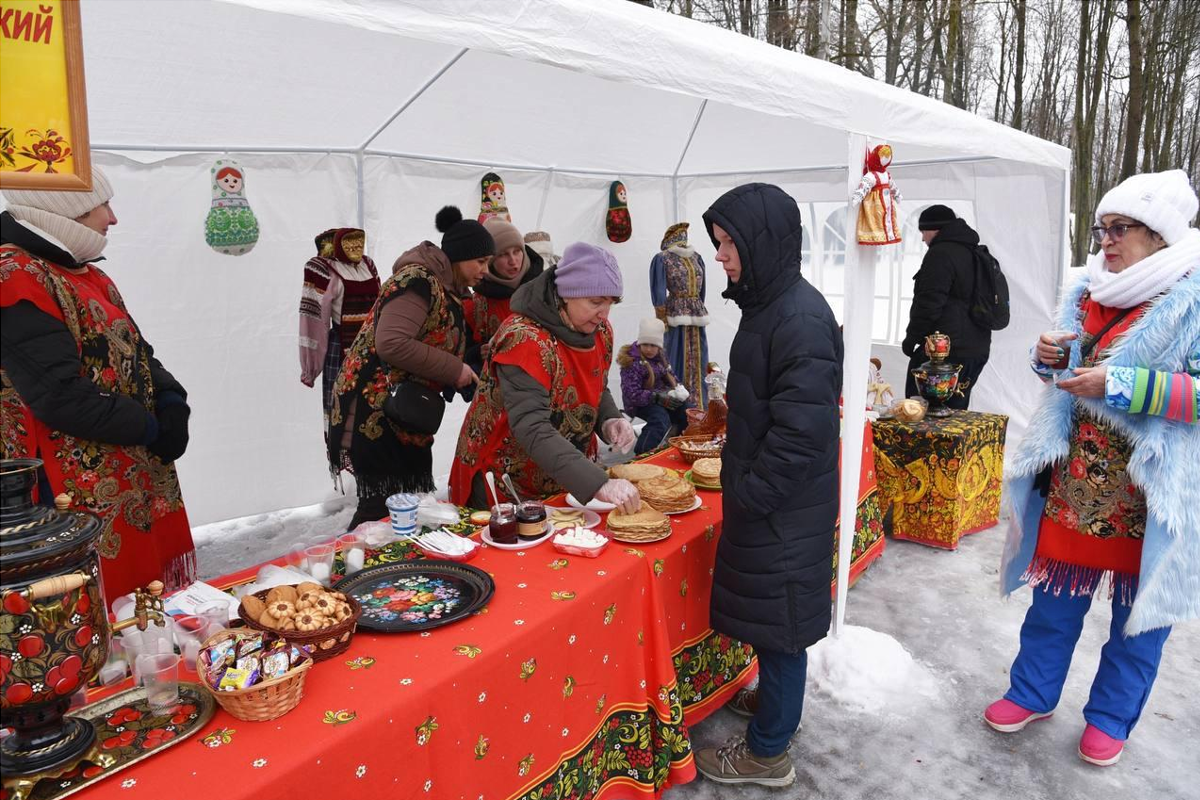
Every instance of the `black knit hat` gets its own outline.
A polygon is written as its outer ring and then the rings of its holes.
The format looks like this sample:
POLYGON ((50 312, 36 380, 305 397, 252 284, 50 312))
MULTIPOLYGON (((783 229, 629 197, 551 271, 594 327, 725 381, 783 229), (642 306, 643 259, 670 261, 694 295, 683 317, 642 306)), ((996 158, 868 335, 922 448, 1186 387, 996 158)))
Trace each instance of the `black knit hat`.
POLYGON ((491 235, 482 224, 474 220, 464 220, 461 212, 456 206, 445 206, 436 215, 435 224, 438 231, 442 233, 441 248, 451 262, 467 261, 479 258, 493 256, 495 252, 495 244, 491 235))
POLYGON ((957 217, 954 211, 946 205, 935 204, 922 211, 919 217, 918 229, 922 231, 939 230, 954 221, 957 217))

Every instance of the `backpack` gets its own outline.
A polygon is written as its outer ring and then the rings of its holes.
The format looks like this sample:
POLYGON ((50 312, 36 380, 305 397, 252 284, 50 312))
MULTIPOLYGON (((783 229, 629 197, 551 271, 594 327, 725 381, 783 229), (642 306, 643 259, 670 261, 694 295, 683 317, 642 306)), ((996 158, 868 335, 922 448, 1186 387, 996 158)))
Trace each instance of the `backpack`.
POLYGON ((993 331, 1002 330, 1008 326, 1010 319, 1010 300, 1008 286, 998 261, 984 245, 977 245, 973 251, 975 267, 975 283, 968 310, 969 317, 978 326, 993 331))

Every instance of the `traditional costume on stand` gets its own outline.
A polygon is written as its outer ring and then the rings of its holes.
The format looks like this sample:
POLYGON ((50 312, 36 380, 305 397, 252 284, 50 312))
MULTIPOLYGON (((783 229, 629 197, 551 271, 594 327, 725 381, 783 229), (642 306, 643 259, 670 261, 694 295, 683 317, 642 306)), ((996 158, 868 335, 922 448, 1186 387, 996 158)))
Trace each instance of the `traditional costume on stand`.
POLYGON ((689 246, 687 236, 689 223, 678 223, 668 228, 661 243, 661 252, 653 257, 650 269, 651 298, 657 315, 667 326, 664 348, 675 374, 698 407, 704 408, 707 401, 707 386, 704 381, 708 360, 708 346, 705 328, 710 323, 705 301, 705 267, 701 256, 689 246))
POLYGON ((333 397, 333 388, 342 364, 344 353, 348 351, 374 306, 381 284, 374 261, 363 253, 365 234, 357 228, 342 228, 326 232, 318 237, 318 253, 305 264, 300 310, 299 346, 302 383, 311 387, 319 375, 322 379, 322 396, 326 428, 333 397), (321 237, 328 237, 323 247, 321 237))
POLYGON ((892 148, 886 144, 881 144, 872 149, 867 156, 864 167, 864 173, 858 188, 852 197, 852 201, 859 206, 857 229, 857 242, 862 245, 883 245, 899 243, 901 239, 898 204, 901 196, 890 175, 888 168, 892 160, 892 148))

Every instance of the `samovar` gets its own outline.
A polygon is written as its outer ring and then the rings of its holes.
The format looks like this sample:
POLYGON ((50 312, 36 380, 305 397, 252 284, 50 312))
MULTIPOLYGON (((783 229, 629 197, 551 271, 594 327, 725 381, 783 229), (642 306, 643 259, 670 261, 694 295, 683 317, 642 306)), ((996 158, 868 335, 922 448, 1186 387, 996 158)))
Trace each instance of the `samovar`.
POLYGON ((4 788, 13 800, 26 798, 40 779, 61 776, 83 760, 107 768, 114 760, 99 749, 92 723, 66 715, 72 696, 95 676, 107 659, 111 632, 135 625, 143 631, 150 621, 163 625, 162 582, 153 582, 147 592, 137 592, 135 617, 110 625, 101 584, 99 557, 93 547, 104 526, 98 515, 69 510, 70 496, 60 494, 53 507, 34 504, 33 492, 42 462, 37 459, 0 460, 0 724, 15 731, 0 742, 0 766, 4 788))
POLYGON ((929 402, 928 417, 945 417, 953 414, 953 409, 946 407, 945 403, 956 394, 961 395, 966 385, 960 382, 959 375, 964 365, 950 363, 948 359, 951 345, 950 337, 940 332, 936 331, 925 339, 924 351, 929 359, 911 372, 921 395, 929 402))

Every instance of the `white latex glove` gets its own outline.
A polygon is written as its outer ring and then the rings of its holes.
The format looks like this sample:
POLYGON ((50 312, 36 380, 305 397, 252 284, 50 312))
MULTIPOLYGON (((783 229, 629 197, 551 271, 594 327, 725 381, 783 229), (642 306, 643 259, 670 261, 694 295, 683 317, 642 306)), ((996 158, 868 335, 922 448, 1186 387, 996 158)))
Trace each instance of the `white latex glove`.
POLYGON ((628 452, 636 444, 637 436, 630 422, 623 417, 607 420, 601 428, 605 438, 611 446, 623 452, 628 452))
POLYGON ((640 509, 641 503, 640 495, 635 485, 630 481, 623 479, 610 479, 596 492, 595 499, 615 505, 622 513, 629 514, 635 513, 640 509))

